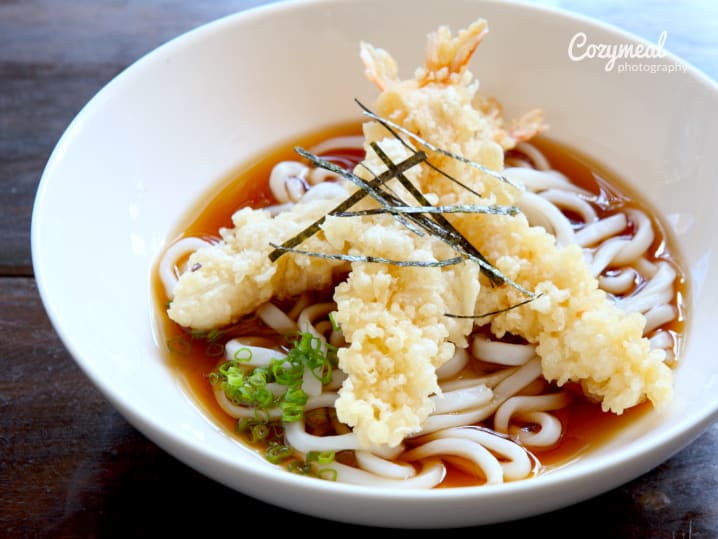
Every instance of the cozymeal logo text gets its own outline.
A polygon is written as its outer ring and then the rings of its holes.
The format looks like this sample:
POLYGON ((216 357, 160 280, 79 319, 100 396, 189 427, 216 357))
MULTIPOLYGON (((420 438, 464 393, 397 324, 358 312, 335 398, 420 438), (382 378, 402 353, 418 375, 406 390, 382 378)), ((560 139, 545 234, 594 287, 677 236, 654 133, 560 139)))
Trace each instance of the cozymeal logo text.
POLYGON ((647 72, 651 73, 685 71, 687 67, 681 64, 640 62, 628 61, 639 59, 663 59, 666 55, 664 48, 667 38, 667 31, 662 31, 656 45, 640 43, 594 43, 589 41, 588 35, 584 32, 579 32, 573 35, 568 46, 568 56, 573 61, 578 62, 588 59, 598 59, 605 60, 604 70, 608 72, 615 70, 619 73, 628 72, 647 72))

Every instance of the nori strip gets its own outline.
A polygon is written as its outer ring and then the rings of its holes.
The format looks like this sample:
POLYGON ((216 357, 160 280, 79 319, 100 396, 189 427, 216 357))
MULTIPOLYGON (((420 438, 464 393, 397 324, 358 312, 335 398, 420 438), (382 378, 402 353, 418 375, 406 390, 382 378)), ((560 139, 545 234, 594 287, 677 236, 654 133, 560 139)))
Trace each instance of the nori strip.
POLYGON ((449 259, 433 261, 403 261, 388 259, 381 257, 358 255, 339 254, 323 253, 292 248, 283 247, 274 243, 270 243, 271 246, 282 251, 314 257, 335 260, 343 260, 351 262, 385 263, 403 267, 441 267, 459 264, 466 259, 462 256, 453 257, 449 259))
POLYGON ((477 315, 459 315, 447 313, 443 314, 447 317, 455 318, 460 319, 477 319, 495 315, 504 313, 516 308, 524 305, 533 301, 538 298, 543 294, 540 293, 538 294, 534 294, 533 297, 512 305, 506 308, 477 315))
POLYGON ((374 215, 386 213, 397 214, 432 213, 461 213, 482 214, 505 215, 517 215, 520 211, 517 207, 509 206, 450 205, 448 206, 399 206, 376 208, 364 210, 339 212, 332 215, 339 217, 352 217, 374 215))

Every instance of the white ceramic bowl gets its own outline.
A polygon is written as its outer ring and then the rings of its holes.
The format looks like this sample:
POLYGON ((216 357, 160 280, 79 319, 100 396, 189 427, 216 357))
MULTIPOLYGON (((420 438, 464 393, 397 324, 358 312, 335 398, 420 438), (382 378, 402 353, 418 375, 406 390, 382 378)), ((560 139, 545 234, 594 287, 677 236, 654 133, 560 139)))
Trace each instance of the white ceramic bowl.
POLYGON ((38 286, 52 322, 72 355, 90 379, 133 425, 168 452, 213 479, 249 495, 292 510, 345 522, 392 527, 454 527, 498 522, 556 509, 604 492, 650 470, 689 443, 715 420, 718 409, 718 371, 715 367, 713 310, 718 301, 718 271, 712 234, 718 227, 718 184, 713 156, 718 135, 718 91, 714 83, 673 57, 633 61, 685 67, 685 73, 621 73, 605 70, 605 59, 569 59, 568 46, 574 34, 585 31, 591 43, 636 43, 635 39, 602 24, 551 10, 502 2, 454 1, 444 2, 397 0, 389 10, 383 0, 334 2, 322 1, 276 4, 221 19, 171 41, 132 65, 93 98, 68 128, 48 162, 37 193, 32 229, 32 251, 38 286), (411 492, 352 486, 297 476, 272 467, 222 431, 196 408, 164 363, 153 334, 150 268, 184 213, 218 181, 245 160, 311 129, 358 117, 354 97, 371 104, 377 90, 364 78, 357 45, 363 39, 392 52, 406 77, 422 62, 426 34, 442 23, 461 29, 479 16, 488 19, 491 30, 471 64, 485 95, 495 95, 505 104, 507 116, 539 106, 545 110, 553 138, 567 142, 623 174, 663 215, 680 245, 690 281, 686 348, 675 381, 675 400, 667 414, 647 416, 594 454, 545 476, 504 485, 411 492))

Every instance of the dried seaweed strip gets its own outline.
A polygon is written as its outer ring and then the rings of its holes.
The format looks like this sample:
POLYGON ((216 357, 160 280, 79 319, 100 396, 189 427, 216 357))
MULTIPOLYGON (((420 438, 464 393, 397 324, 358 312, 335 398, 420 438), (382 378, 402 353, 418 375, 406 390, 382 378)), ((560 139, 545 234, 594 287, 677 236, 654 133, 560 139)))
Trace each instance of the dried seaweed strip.
POLYGON ((448 259, 432 261, 402 261, 373 256, 360 255, 338 254, 324 253, 284 247, 273 243, 269 243, 273 248, 287 252, 325 259, 336 260, 342 260, 352 262, 362 262, 390 264, 402 267, 441 267, 459 264, 465 260, 464 256, 459 256, 448 259))
POLYGON ((448 313, 443 314, 447 317, 459 319, 478 319, 504 313, 529 303, 540 297, 543 294, 539 293, 530 298, 512 305, 506 308, 500 309, 493 311, 481 314, 475 315, 459 315, 448 313))
POLYGON ((352 217, 374 215, 386 213, 397 214, 432 213, 442 213, 440 214, 453 213, 486 214, 516 216, 520 211, 517 207, 511 206, 501 206, 495 205, 489 206, 467 205, 429 206, 395 206, 388 208, 376 208, 364 210, 339 212, 332 214, 337 217, 352 217))

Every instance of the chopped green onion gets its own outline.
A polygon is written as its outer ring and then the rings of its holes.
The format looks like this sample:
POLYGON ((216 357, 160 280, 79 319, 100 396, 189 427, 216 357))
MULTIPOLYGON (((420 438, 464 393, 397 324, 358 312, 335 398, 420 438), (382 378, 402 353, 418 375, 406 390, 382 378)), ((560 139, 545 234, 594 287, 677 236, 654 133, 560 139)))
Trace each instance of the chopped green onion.
POLYGON ((251 441, 254 442, 265 440, 270 432, 269 426, 265 423, 253 423, 249 428, 251 441))
POLYGON ((192 347, 191 341, 187 339, 186 335, 180 335, 173 337, 166 340, 166 344, 169 351, 183 356, 186 356, 190 354, 192 347))
POLYGON ((287 402, 282 402, 280 406, 282 410, 282 421, 289 422, 295 422, 301 420, 303 416, 304 411, 303 406, 297 403, 287 402))
POLYGON ((308 462, 317 462, 320 464, 327 464, 331 463, 335 461, 335 451, 321 451, 323 452, 315 451, 311 451, 307 453, 306 460, 308 462))
MULTIPOLYGON (((252 353, 247 347, 238 350, 233 359, 225 361, 209 376, 210 383, 214 385, 218 384, 228 399, 235 404, 255 409, 255 418, 241 418, 237 424, 237 431, 246 435, 252 442, 272 440, 278 445, 269 452, 268 459, 279 458, 284 432, 281 422, 291 422, 303 420, 308 396, 301 387, 306 369, 325 385, 331 381, 333 369, 338 365, 337 348, 308 332, 300 332, 292 337, 293 345, 285 357, 279 357, 272 359, 267 367, 258 367, 252 368, 245 363, 252 353), (281 410, 281 421, 270 421, 269 410, 278 408, 281 410), (268 383, 284 386, 283 392, 276 396, 268 387, 268 383)), ((322 456, 324 460, 330 456, 322 456)))
POLYGON ((312 471, 312 466, 303 461, 299 460, 295 460, 288 464, 287 468, 290 472, 302 475, 311 475, 312 471))
POLYGON ((224 336, 224 332, 222 330, 218 329, 212 329, 207 333, 206 338, 206 340, 210 342, 216 342, 220 340, 224 336))
POLYGON ((338 323, 336 322, 335 317, 335 312, 330 312, 328 315, 329 320, 331 324, 332 330, 332 331, 337 332, 341 331, 341 329, 338 323))
POLYGON ((270 462, 275 464, 287 459, 292 456, 292 450, 289 446, 276 442, 271 442, 265 451, 265 458, 270 462))
POLYGON ((233 360, 241 362, 247 362, 251 361, 252 357, 252 353, 250 348, 246 347, 242 347, 235 351, 233 355, 233 360))
POLYGON ((281 360, 271 360, 269 368, 272 376, 275 382, 284 385, 289 386, 301 380, 303 375, 304 366, 299 362, 290 363, 287 367, 285 359, 281 360))
POLYGON ((324 468, 326 469, 321 469, 316 472, 316 476, 319 478, 330 481, 337 481, 338 472, 334 469, 330 468, 324 468))

